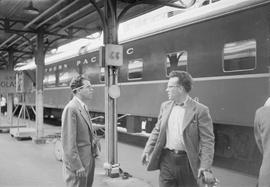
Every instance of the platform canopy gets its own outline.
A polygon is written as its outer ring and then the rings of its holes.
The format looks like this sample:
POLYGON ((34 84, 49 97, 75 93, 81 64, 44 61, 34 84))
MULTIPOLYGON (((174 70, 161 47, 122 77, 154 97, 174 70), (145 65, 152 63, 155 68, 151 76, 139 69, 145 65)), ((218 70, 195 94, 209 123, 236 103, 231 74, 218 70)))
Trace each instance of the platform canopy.
MULTIPOLYGON (((103 28, 102 23, 97 10, 94 6, 99 7, 103 12, 104 8, 105 0, 0 0, 0 69, 6 69, 9 63, 9 55, 12 51, 14 65, 25 61, 25 60, 33 58, 36 45, 37 35, 38 32, 43 32, 45 37, 44 38, 45 49, 47 53, 50 49, 52 49, 76 39, 85 37, 97 32, 101 32, 103 28)), ((117 0, 117 11, 118 19, 122 22, 135 17, 146 13, 162 6, 170 6, 179 8, 187 6, 197 0, 177 0, 178 4, 175 4, 176 0, 117 0)))

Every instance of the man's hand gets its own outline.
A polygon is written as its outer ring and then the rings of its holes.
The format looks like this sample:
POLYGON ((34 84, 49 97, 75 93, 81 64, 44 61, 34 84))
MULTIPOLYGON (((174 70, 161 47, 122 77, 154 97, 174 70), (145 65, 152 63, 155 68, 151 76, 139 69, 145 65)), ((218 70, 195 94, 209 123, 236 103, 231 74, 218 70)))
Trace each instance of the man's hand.
POLYGON ((214 176, 213 175, 211 171, 207 170, 206 170, 203 168, 199 168, 198 173, 198 178, 201 178, 202 176, 202 181, 206 184, 211 184, 216 182, 214 181, 216 181, 214 176))
POLYGON ((141 158, 142 163, 143 165, 147 165, 149 162, 149 154, 147 153, 143 153, 142 157, 141 158))
POLYGON ((101 149, 100 139, 95 138, 93 141, 93 150, 92 151, 93 155, 95 158, 99 156, 99 151, 100 153, 101 149))
POLYGON ((75 173, 76 175, 76 177, 86 177, 86 172, 84 168, 83 167, 81 168, 75 171, 77 172, 75 173))

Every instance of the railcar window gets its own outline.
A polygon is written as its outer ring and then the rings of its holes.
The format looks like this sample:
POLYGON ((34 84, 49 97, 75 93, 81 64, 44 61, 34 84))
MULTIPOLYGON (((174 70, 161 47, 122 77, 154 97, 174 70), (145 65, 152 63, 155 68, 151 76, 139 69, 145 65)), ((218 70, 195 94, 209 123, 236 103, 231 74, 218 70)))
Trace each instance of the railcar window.
POLYGON ((61 66, 61 67, 62 68, 58 67, 59 73, 59 79, 58 86, 69 86, 69 84, 72 78, 80 74, 74 69, 75 68, 70 66, 70 65, 65 64, 63 65, 58 65, 61 66))
POLYGON ((137 59, 133 60, 130 60, 128 66, 128 80, 133 80, 142 79, 143 67, 143 59, 137 59))
POLYGON ((106 68, 102 67, 100 69, 100 74, 99 79, 100 77, 100 82, 104 82, 105 80, 105 69, 106 68))
POLYGON ((254 70, 256 67, 256 42, 253 38, 252 40, 240 41, 225 44, 224 47, 223 56, 224 54, 223 61, 223 71, 226 72, 243 71, 254 70))
POLYGON ((43 83, 45 88, 55 87, 56 81, 56 68, 55 68, 49 67, 51 68, 47 68, 46 67, 45 72, 43 83))
POLYGON ((180 51, 178 52, 170 53, 166 55, 166 75, 169 76, 170 72, 174 70, 178 70, 187 71, 187 59, 188 55, 187 51, 180 51))

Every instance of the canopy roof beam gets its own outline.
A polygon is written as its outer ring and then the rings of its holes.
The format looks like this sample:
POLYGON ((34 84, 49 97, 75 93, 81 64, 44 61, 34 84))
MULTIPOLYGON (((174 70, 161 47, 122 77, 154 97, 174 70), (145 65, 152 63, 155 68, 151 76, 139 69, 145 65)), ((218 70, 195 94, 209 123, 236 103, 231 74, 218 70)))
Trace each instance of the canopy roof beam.
MULTIPOLYGON (((18 50, 14 48, 12 49, 14 53, 20 53, 29 54, 33 54, 33 52, 31 51, 18 50)), ((10 50, 10 48, 0 48, 0 51, 9 52, 10 50)))

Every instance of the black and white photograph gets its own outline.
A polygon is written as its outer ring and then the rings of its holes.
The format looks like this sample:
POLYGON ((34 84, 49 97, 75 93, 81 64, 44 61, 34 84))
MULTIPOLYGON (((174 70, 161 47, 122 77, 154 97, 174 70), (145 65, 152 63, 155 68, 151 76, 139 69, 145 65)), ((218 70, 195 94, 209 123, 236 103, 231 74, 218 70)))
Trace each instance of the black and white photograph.
POLYGON ((0 0, 0 177, 0 187, 270 187, 270 7, 270 0, 0 0))

